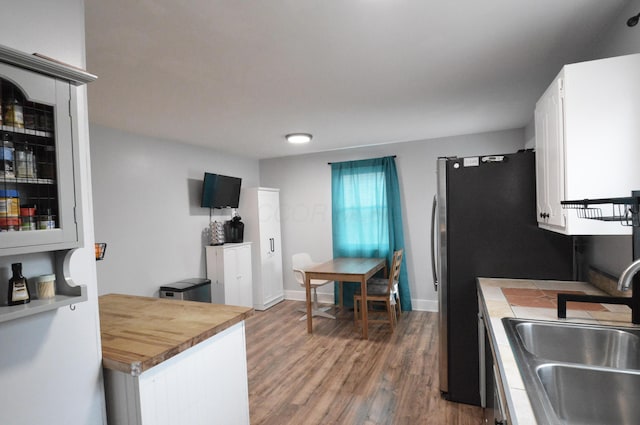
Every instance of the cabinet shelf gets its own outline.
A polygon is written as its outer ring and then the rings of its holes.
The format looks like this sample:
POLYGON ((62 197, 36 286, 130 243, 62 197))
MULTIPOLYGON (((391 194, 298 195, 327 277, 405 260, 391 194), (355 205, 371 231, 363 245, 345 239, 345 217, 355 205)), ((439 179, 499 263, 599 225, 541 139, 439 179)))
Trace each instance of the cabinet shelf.
POLYGON ((32 184, 53 185, 57 183, 54 179, 34 178, 25 178, 19 177, 17 178, 10 178, 6 179, 6 182, 10 183, 21 184, 32 184))
POLYGON ((579 218, 613 222, 619 222, 624 226, 640 227, 639 206, 640 196, 633 196, 631 197, 605 198, 561 201, 562 209, 575 209, 579 218))
POLYGON ((54 133, 49 131, 45 131, 33 129, 25 128, 18 128, 13 126, 7 125, 2 125, 0 128, 1 131, 17 134, 23 134, 33 136, 49 138, 54 138, 54 133))

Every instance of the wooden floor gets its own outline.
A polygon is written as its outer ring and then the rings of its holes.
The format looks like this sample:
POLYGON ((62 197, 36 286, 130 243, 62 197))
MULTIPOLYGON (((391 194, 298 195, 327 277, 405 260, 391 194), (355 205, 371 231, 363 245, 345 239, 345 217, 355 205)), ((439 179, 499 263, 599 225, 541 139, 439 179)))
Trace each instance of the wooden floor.
POLYGON ((369 330, 369 340, 363 340, 355 329, 351 314, 335 320, 320 318, 314 318, 314 334, 307 334, 305 321, 297 321, 303 315, 295 310, 305 305, 299 301, 284 301, 264 312, 258 312, 246 321, 251 425, 316 424, 434 424, 477 425, 481 423, 481 408, 446 401, 441 398, 438 385, 438 338, 437 313, 423 312, 404 313, 394 333, 389 333, 388 324, 371 324, 369 330))

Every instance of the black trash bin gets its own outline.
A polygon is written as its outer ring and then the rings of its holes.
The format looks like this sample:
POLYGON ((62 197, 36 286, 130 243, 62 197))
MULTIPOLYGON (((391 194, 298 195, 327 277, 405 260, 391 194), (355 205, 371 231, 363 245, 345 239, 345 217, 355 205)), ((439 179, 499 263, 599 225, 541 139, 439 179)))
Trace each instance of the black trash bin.
POLYGON ((204 278, 195 278, 191 279, 187 279, 165 286, 160 286, 160 297, 179 300, 204 302, 211 303, 211 280, 204 278))

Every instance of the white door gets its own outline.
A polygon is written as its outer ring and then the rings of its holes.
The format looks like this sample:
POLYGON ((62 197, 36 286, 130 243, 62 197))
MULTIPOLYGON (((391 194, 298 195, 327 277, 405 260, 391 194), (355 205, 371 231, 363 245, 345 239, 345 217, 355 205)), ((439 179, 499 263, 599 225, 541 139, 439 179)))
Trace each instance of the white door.
POLYGON ((556 79, 538 103, 535 114, 536 138, 537 197, 538 221, 560 227, 566 227, 562 209, 560 202, 565 198, 564 189, 565 182, 564 167, 565 160, 564 153, 564 116, 562 94, 563 77, 556 79))
POLYGON ((242 245, 235 249, 236 253, 237 266, 236 266, 238 290, 239 301, 239 305, 249 307, 253 307, 252 269, 251 258, 251 245, 242 245))

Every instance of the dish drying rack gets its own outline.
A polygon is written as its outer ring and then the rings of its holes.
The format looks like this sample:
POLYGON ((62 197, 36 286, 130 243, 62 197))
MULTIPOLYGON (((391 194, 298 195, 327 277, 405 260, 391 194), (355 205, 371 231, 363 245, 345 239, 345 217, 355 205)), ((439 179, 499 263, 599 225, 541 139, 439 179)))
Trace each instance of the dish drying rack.
MULTIPOLYGON (((613 222, 617 221, 626 226, 632 226, 632 257, 633 261, 640 259, 640 221, 639 216, 640 190, 633 190, 630 197, 617 198, 587 199, 575 201, 561 201, 562 207, 566 209, 576 209, 579 217, 584 218, 613 222), (603 215, 602 210, 611 211, 611 215, 603 215), (606 205, 606 207, 596 207, 596 205, 606 205)), ((633 324, 640 324, 640 277, 638 273, 633 279, 631 297, 617 297, 559 293, 558 297, 557 312, 559 318, 566 318, 566 305, 568 301, 594 303, 617 304, 623 304, 631 307, 633 324)))
POLYGON ((629 197, 612 198, 590 199, 565 201, 561 201, 562 209, 575 209, 579 218, 590 219, 611 222, 619 222, 624 226, 640 227, 640 217, 639 213, 640 195, 640 191, 633 191, 633 196, 629 197))

